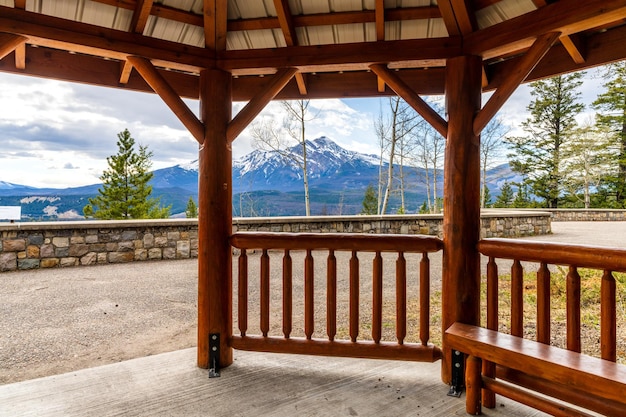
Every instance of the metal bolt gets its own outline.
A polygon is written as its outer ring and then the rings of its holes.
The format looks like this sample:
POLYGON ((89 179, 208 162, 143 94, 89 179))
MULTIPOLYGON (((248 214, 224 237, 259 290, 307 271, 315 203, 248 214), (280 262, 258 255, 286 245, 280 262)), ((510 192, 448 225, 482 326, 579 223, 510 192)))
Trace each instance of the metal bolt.
POLYGON ((455 367, 458 368, 460 368, 461 364, 460 366, 460 363, 455 363, 455 367))
POLYGON ((213 352, 214 351, 217 351, 217 347, 213 346, 215 347, 212 347, 213 352))
POLYGON ((212 335, 212 340, 217 340, 217 335, 212 335))

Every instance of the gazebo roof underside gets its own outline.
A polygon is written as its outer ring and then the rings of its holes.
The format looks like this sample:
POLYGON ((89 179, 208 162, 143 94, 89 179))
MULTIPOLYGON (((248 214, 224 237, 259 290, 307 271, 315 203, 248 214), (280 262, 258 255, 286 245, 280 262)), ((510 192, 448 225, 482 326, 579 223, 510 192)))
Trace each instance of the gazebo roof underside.
POLYGON ((538 37, 551 32, 560 32, 559 38, 527 77, 528 81, 626 59, 626 0, 206 0, 0 0, 0 62, 0 71, 151 92, 151 88, 133 68, 127 57, 148 58, 181 97, 198 98, 199 74, 205 68, 219 68, 233 73, 233 100, 247 101, 266 88, 274 73, 283 68, 295 68, 299 72, 278 95, 277 99, 365 97, 395 94, 370 69, 373 64, 384 64, 419 95, 444 94, 444 72, 447 59, 462 55, 477 55, 483 58, 483 87, 485 91, 498 88, 517 67, 524 54, 538 37))

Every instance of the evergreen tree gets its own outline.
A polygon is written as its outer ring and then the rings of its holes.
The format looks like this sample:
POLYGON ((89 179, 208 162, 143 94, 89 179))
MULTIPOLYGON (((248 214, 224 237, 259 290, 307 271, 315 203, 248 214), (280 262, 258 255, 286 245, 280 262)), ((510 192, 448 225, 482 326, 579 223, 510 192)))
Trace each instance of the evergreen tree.
POLYGON ((485 185, 483 189, 482 198, 482 208, 486 208, 491 206, 492 204, 491 198, 491 193, 488 187, 485 185))
POLYGON ((576 126, 575 117, 585 108, 579 101, 581 93, 577 91, 582 83, 582 73, 573 73, 531 83, 533 99, 527 108, 532 114, 522 125, 527 135, 523 137, 506 138, 514 152, 508 156, 513 170, 524 175, 531 192, 535 195, 545 200, 545 207, 556 208, 562 191, 562 181, 564 174, 562 168, 562 148, 567 142, 576 126))
POLYGON ((607 82, 603 85, 606 91, 598 96, 591 106, 600 112, 595 116, 598 125, 609 129, 614 135, 612 142, 614 144, 613 165, 607 174, 603 183, 604 193, 614 194, 616 206, 621 208, 626 207, 626 62, 620 62, 606 66, 603 77, 607 82))
POLYGON ((371 184, 366 188, 364 198, 362 204, 362 209, 361 214, 370 215, 376 215, 378 211, 378 204, 376 192, 373 186, 371 184))
POLYGON ((198 211, 196 203, 194 201, 192 196, 190 196, 186 207, 185 213, 187 218, 197 218, 198 216, 198 211))
POLYGON ((514 198, 514 192, 511 184, 506 180, 501 189, 501 192, 496 199, 495 204, 494 202, 494 207, 499 208, 504 208, 509 207, 512 205, 514 198))
POLYGON ((147 147, 139 145, 139 152, 135 152, 135 142, 129 131, 126 129, 118 134, 118 153, 107 158, 108 168, 101 176, 102 186, 98 191, 99 195, 89 199, 89 204, 83 208, 84 216, 101 219, 118 219, 165 218, 169 217, 170 207, 160 207, 158 200, 151 198, 152 188, 149 183, 154 174, 150 172, 152 152, 147 151, 147 147))

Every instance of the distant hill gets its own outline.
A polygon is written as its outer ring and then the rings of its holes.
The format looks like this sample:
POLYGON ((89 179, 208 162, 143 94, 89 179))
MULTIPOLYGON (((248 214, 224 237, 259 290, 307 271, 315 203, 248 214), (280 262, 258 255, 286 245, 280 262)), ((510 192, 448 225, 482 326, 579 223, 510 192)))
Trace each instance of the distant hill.
MULTIPOLYGON (((360 212, 365 189, 369 184, 376 185, 378 180, 379 164, 378 157, 344 149, 326 137, 321 137, 307 143, 307 154, 312 215, 356 214, 360 212)), ((233 161, 233 216, 261 216, 304 215, 304 200, 302 172, 296 163, 276 152, 256 150, 233 161)), ((100 184, 61 189, 40 188, 8 183, 0 181, 0 205, 22 205, 22 215, 32 220, 73 219, 82 218, 82 210, 88 198, 96 195, 100 184)), ((183 213, 190 195, 197 201, 198 179, 198 160, 186 164, 155 170, 151 183, 154 197, 160 198, 163 204, 172 206, 172 215, 183 213)), ((406 199, 409 212, 416 212, 425 199, 426 191, 423 168, 405 166, 406 184, 406 199)), ((492 196, 497 196, 504 181, 513 181, 517 178, 506 163, 488 171, 487 179, 492 196)), ((392 196, 389 213, 396 212, 400 204, 398 196, 392 196)), ((294 155, 301 155, 301 146, 295 146, 289 150, 294 155)), ((443 190, 442 171, 438 173, 438 189, 443 190)), ((382 169, 386 170, 388 164, 383 164, 382 169)))

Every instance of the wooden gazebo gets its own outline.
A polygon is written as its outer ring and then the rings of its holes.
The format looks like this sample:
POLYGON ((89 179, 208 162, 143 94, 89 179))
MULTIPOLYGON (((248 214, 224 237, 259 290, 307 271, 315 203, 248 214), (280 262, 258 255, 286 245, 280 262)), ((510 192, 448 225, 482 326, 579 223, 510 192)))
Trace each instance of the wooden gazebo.
MULTIPOLYGON (((625 253, 618 251, 479 240, 479 144, 481 131, 521 83, 620 60, 626 59, 626 0, 173 0, 0 0, 0 71, 132 90, 157 92, 199 143, 200 175, 199 204, 199 257, 198 366, 217 370, 232 363, 232 348, 362 357, 383 357, 404 360, 442 360, 442 379, 450 382, 453 357, 450 346, 471 356, 468 362, 469 411, 480 410, 476 394, 483 388, 483 405, 492 406, 492 392, 516 396, 515 386, 500 387, 496 376, 570 402, 611 414, 626 408, 616 393, 624 389, 625 371, 615 364, 615 282, 611 271, 626 270, 625 253), (372 97, 399 94, 447 140, 444 188, 444 238, 328 235, 232 234, 231 143, 272 99, 372 97), (603 295, 602 369, 611 362, 607 372, 585 368, 564 370, 551 365, 544 368, 522 352, 536 347, 523 345, 520 352, 486 347, 487 339, 498 345, 497 309, 488 306, 487 328, 496 335, 480 333, 480 253, 490 258, 488 297, 498 297, 495 258, 514 259, 513 277, 520 272, 520 261, 539 262, 538 286, 549 285, 538 302, 537 344, 547 347, 550 341, 549 263, 604 269, 607 283, 603 295), (450 330, 441 349, 429 344, 427 302, 420 327, 421 342, 414 346, 403 342, 406 324, 401 306, 398 310, 398 342, 390 346, 380 341, 380 252, 398 252, 398 284, 406 283, 405 251, 423 253, 422 278, 427 287, 428 252, 443 250, 443 330, 450 330), (350 282, 359 285, 357 251, 374 251, 372 342, 358 342, 359 298, 351 298, 350 341, 335 340, 332 288, 336 283, 334 250, 352 252, 350 282), (290 250, 305 250, 305 339, 289 337, 290 319, 286 313, 283 338, 268 336, 268 249, 284 249, 285 286, 291 285, 290 250), (261 248, 261 336, 246 335, 246 295, 239 293, 239 335, 232 335, 232 246, 240 248, 239 288, 246 288, 246 248, 261 248), (313 286, 311 250, 328 250, 328 340, 313 339, 313 286), (446 118, 442 118, 420 97, 434 94, 446 96, 446 118), (181 98, 200 99, 199 119, 181 98), (233 119, 231 112, 233 100, 248 102, 233 119), (589 385, 605 383, 603 392, 589 391, 589 385), (494 91, 489 100, 481 106, 481 93, 494 91), (519 370, 547 369, 523 376, 519 370), (477 375, 480 358, 488 360, 477 375), (538 372, 543 382, 534 382, 538 372)), ((568 352, 578 354, 574 300, 568 330, 568 352)), ((512 314, 512 343, 521 338, 519 314, 512 314)), ((541 401, 524 400, 540 408, 552 407, 541 401)), ((396 304, 406 304, 406 295, 399 291, 396 304)), ((292 301, 287 293, 283 306, 288 312, 292 301)))

